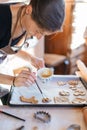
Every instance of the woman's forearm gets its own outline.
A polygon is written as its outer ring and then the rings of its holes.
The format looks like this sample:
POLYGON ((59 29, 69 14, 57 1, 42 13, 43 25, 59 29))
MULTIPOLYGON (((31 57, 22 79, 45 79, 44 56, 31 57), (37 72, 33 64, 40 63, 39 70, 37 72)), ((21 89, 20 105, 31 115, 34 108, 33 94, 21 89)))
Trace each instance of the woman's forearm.
POLYGON ((44 64, 44 60, 41 58, 39 58, 28 53, 23 51, 21 51, 17 53, 16 56, 20 57, 25 60, 32 64, 34 67, 38 69, 44 67, 45 65, 44 64))
POLYGON ((13 81, 14 77, 12 76, 1 74, 0 75, 0 84, 2 84, 13 85, 13 81))
POLYGON ((21 50, 22 51, 20 51, 15 55, 27 61, 31 62, 33 57, 32 55, 26 52, 21 50))

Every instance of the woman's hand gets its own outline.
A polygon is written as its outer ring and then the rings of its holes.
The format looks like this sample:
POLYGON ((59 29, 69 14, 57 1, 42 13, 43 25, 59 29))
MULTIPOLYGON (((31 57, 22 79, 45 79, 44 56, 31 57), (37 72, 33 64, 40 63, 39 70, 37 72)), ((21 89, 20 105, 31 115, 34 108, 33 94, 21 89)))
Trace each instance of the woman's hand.
POLYGON ((22 70, 19 74, 19 75, 15 77, 14 84, 14 85, 18 87, 23 86, 28 87, 32 85, 35 81, 36 80, 36 76, 35 73, 30 72, 26 70, 22 70))
POLYGON ((77 75, 81 77, 87 82, 87 68, 84 63, 80 60, 78 60, 77 63, 76 63, 79 70, 79 71, 76 72, 77 75))
POLYGON ((36 57, 32 57, 31 60, 31 64, 38 69, 42 68, 46 65, 44 65, 44 60, 41 58, 36 57))

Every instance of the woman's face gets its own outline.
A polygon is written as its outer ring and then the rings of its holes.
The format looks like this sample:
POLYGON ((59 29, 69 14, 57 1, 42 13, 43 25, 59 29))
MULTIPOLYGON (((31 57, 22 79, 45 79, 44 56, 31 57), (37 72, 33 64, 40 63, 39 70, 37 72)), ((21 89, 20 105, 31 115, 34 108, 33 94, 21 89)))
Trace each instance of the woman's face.
POLYGON ((50 35, 57 32, 53 32, 47 31, 45 30, 40 28, 34 20, 32 19, 31 14, 32 11, 30 10, 32 9, 30 5, 29 7, 31 8, 26 8, 26 11, 23 23, 23 26, 27 33, 27 36, 28 38, 32 36, 38 37, 36 38, 39 39, 43 36, 48 35, 50 35))
POLYGON ((43 36, 52 34, 52 32, 46 31, 40 28, 37 24, 38 23, 33 22, 35 21, 31 19, 33 18, 28 18, 30 19, 26 21, 25 28, 27 33, 27 37, 29 37, 34 36, 38 38, 36 39, 39 39, 43 36), (29 22, 28 23, 28 21, 29 21, 29 22))

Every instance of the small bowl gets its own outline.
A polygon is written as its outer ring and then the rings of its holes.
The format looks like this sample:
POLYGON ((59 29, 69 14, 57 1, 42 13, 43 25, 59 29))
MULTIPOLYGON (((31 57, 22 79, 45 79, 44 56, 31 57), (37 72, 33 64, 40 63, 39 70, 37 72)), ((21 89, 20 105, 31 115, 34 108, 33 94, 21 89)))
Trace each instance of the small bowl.
POLYGON ((54 69, 53 68, 49 68, 45 67, 46 68, 42 68, 37 71, 37 75, 42 82, 44 83, 50 80, 51 80, 51 79, 53 75, 54 69))

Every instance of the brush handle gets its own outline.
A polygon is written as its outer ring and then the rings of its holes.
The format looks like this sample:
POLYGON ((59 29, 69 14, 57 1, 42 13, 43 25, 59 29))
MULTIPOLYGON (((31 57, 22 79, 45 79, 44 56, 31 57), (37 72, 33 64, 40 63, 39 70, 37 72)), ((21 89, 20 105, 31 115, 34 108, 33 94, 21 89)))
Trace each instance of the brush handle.
POLYGON ((43 94, 43 93, 36 80, 35 81, 35 82, 41 94, 43 94))
POLYGON ((0 110, 0 112, 4 114, 15 118, 20 120, 25 121, 25 120, 21 118, 11 114, 0 110))

